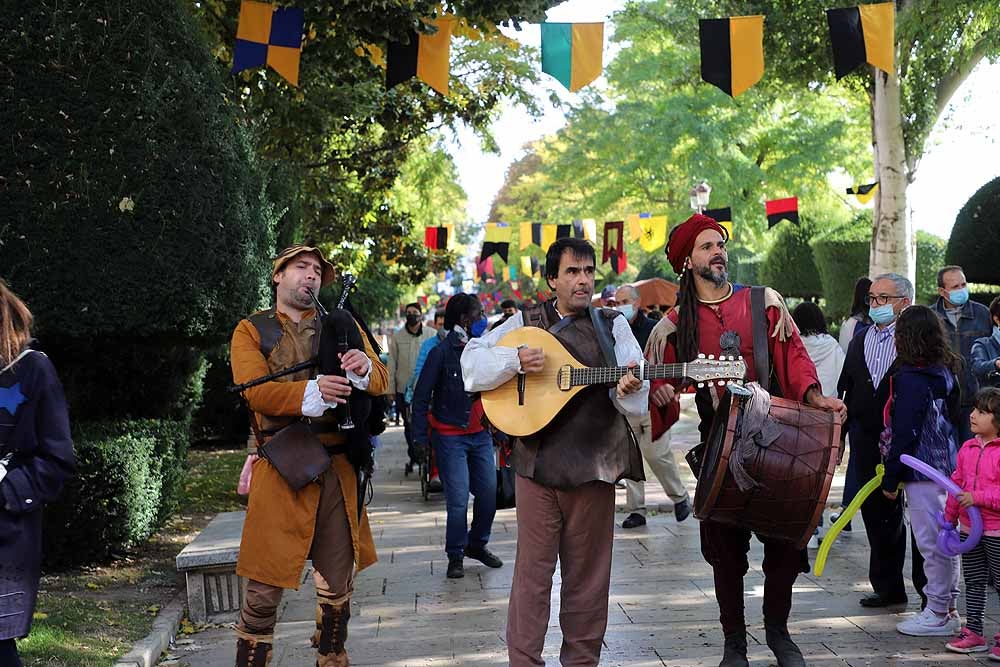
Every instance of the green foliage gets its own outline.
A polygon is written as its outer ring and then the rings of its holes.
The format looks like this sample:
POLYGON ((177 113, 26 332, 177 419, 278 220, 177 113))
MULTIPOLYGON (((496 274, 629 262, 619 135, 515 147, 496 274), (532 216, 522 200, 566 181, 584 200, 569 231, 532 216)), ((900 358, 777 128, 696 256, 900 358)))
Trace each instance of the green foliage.
POLYGON ((962 266, 969 282, 996 285, 1000 284, 1000 196, 1000 177, 985 184, 967 201, 958 214, 948 242, 944 260, 944 264, 956 264, 962 266))
POLYGON ((245 404, 238 395, 227 391, 227 387, 233 382, 230 360, 229 343, 213 346, 205 355, 205 364, 207 368, 203 381, 203 400, 192 416, 192 432, 191 441, 195 444, 206 441, 219 441, 231 445, 239 445, 245 443, 249 434, 248 413, 245 404))
POLYGON ((919 229, 916 233, 916 272, 915 295, 917 303, 929 304, 938 298, 937 285, 937 271, 946 264, 945 260, 946 240, 919 229))
POLYGON ((165 420, 78 422, 73 425, 73 436, 78 462, 78 476, 68 484, 59 500, 46 508, 43 553, 47 567, 56 569, 102 560, 130 549, 150 536, 175 508, 180 489, 189 438, 189 422, 165 420))
POLYGON ((798 297, 807 299, 822 296, 823 290, 810 242, 814 233, 805 219, 800 225, 787 224, 782 227, 760 266, 758 277, 762 284, 772 287, 784 296, 798 297))
POLYGON ((0 125, 9 129, 10 147, 0 155, 0 172, 6 175, 5 223, 0 233, 0 265, 16 291, 30 303, 41 335, 80 338, 219 337, 227 335, 235 321, 258 304, 268 269, 262 259, 273 251, 272 215, 263 196, 264 185, 249 137, 224 95, 223 86, 202 34, 179 0, 151 3, 134 0, 114 0, 103 4, 23 2, 21 10, 10 13, 13 28, 4 32, 0 66, 8 75, 0 79, 0 125))
POLYGON ((656 277, 673 280, 675 275, 666 257, 663 253, 652 255, 640 268, 636 280, 642 280, 656 277))
POLYGON ((824 313, 829 321, 835 322, 846 318, 850 313, 856 280, 860 277, 868 275, 871 229, 867 214, 861 212, 850 224, 837 227, 815 237, 811 244, 825 299, 824 313))
POLYGON ((732 245, 728 247, 729 274, 731 282, 746 285, 759 285, 763 283, 759 278, 760 269, 764 258, 763 254, 756 254, 742 245, 732 245))

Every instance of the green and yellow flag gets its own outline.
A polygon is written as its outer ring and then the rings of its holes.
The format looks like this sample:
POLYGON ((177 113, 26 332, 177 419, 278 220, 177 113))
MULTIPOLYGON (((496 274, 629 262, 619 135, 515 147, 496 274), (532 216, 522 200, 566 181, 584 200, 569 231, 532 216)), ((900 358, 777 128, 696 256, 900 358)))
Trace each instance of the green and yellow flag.
POLYGON ((698 20, 701 55, 701 72, 703 80, 719 88, 731 96, 736 97, 760 80, 764 71, 763 38, 763 15, 698 20))
POLYGON ((541 23, 542 71, 554 77, 572 92, 579 90, 600 76, 603 66, 603 45, 604 23, 541 23))

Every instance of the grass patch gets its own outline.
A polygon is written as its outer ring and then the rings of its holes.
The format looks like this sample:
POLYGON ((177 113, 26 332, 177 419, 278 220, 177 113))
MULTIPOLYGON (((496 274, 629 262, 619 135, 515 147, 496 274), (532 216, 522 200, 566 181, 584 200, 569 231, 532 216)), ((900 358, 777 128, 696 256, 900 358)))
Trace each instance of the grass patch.
POLYGON ((217 512, 239 510, 245 507, 236 493, 236 485, 246 455, 245 448, 220 450, 194 449, 190 451, 178 511, 160 531, 125 557, 107 565, 44 575, 31 634, 18 644, 25 667, 106 667, 129 650, 134 642, 148 634, 158 610, 184 588, 183 578, 174 570, 174 559, 178 552, 198 534, 217 512))

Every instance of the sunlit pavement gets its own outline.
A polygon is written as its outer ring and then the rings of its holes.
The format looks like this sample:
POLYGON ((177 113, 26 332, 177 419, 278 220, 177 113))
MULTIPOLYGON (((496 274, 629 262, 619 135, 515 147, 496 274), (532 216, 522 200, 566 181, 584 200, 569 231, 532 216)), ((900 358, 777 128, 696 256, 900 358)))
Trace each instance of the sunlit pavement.
MULTIPOLYGON (((380 562, 357 577, 348 646, 353 665, 506 665, 505 624, 516 542, 515 510, 498 511, 489 547, 506 562, 496 571, 467 559, 464 580, 445 579, 447 560, 443 547, 445 512, 441 493, 423 501, 416 476, 404 477, 405 446, 401 427, 387 430, 377 456, 376 493, 369 510, 380 562)), ((647 504, 660 509, 643 529, 623 530, 625 492, 619 489, 609 620, 601 665, 716 666, 720 659, 722 638, 710 569, 699 554, 698 523, 693 517, 678 525, 659 483, 647 482, 647 504)), ((812 665, 894 665, 991 664, 981 652, 976 658, 945 652, 943 645, 947 638, 917 638, 898 635, 895 624, 917 609, 918 597, 913 593, 908 611, 865 610, 857 600, 870 590, 867 581, 868 546, 859 517, 853 534, 838 538, 823 576, 801 575, 796 586, 790 631, 812 665)), ((315 653, 308 643, 315 626, 313 579, 306 572, 301 590, 285 594, 271 667, 313 666, 315 653)), ((226 628, 214 628, 183 638, 173 652, 179 664, 194 667, 232 667, 236 641, 226 628)), ((774 664, 773 656, 763 642, 761 546, 754 540, 746 582, 751 663, 756 667, 774 664)), ((692 495, 695 482, 681 456, 697 440, 694 417, 687 411, 674 429, 672 445, 692 495)), ((560 578, 557 570, 553 586, 552 609, 544 657, 549 665, 557 665, 561 637, 558 624, 560 578)), ((1000 615, 994 595, 987 608, 986 637, 997 631, 1000 615)), ((843 474, 836 478, 830 500, 840 500, 843 474)))

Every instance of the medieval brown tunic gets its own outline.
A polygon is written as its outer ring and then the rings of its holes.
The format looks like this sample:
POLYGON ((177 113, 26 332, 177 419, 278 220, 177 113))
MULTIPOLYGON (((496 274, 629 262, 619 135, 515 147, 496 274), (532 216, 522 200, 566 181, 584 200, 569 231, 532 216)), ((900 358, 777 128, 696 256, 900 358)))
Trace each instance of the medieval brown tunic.
MULTIPOLYGON (((309 484, 298 492, 292 491, 277 472, 264 458, 254 462, 249 502, 237 567, 238 575, 275 586, 297 589, 301 581, 301 574, 312 544, 321 489, 317 484, 309 484)), ((297 323, 279 311, 277 315, 283 329, 283 335, 267 359, 261 353, 259 332, 248 320, 241 321, 234 332, 231 345, 231 361, 235 383, 239 384, 309 359, 312 355, 313 338, 316 334, 316 320, 310 311, 297 323)), ((310 372, 306 370, 247 390, 246 397, 263 431, 279 428, 301 414, 302 401, 310 372)), ((341 484, 353 541, 356 567, 360 571, 373 564, 377 558, 366 511, 358 518, 356 471, 344 455, 334 455, 331 464, 341 484)), ((375 395, 383 394, 388 386, 388 372, 362 333, 371 366, 368 393, 375 395)), ((318 435, 323 444, 339 444, 344 440, 338 432, 318 435)))

